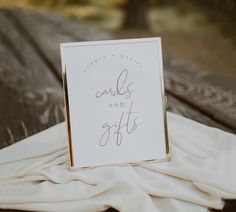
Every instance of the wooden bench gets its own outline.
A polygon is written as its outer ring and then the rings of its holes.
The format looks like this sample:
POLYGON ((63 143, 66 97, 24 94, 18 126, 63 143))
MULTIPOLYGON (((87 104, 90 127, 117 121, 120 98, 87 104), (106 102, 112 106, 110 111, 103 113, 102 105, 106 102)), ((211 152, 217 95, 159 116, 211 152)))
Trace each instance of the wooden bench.
MULTIPOLYGON (((1 9, 0 14, 0 112, 1 116, 0 121, 0 148, 3 148, 60 122, 64 121, 63 108, 63 98, 61 74, 59 44, 62 42, 93 40, 112 39, 112 36, 92 27, 89 27, 78 22, 46 13, 25 11, 17 9, 13 10, 1 9)), ((216 127, 231 132, 236 133, 236 80, 231 78, 209 74, 189 65, 170 58, 165 58, 164 63, 166 92, 168 99, 168 110, 179 114, 210 126, 216 127)), ((227 200, 224 211, 236 211, 236 200, 227 200)))

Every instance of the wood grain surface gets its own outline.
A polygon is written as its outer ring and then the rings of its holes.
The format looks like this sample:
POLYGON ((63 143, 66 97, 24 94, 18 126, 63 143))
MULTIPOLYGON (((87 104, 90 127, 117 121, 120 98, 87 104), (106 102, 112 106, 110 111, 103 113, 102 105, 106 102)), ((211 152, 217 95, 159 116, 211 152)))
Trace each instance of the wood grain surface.
POLYGON ((13 20, 9 19, 5 12, 0 12, 0 33, 1 37, 0 44, 0 82, 0 94, 1 98, 0 111, 1 116, 0 123, 0 133, 1 139, 0 148, 4 147, 15 142, 38 132, 62 121, 63 119, 63 102, 62 89, 60 84, 52 73, 50 69, 38 55, 37 53, 27 40, 17 28, 16 24, 13 20))
MULTIPOLYGON (((1 116, 0 123, 0 148, 10 145, 26 137, 30 136, 64 120, 63 109, 63 99, 60 60, 59 44, 63 42, 94 40, 112 39, 112 36, 93 27, 88 26, 79 22, 47 13, 31 11, 24 11, 19 9, 11 10, 1 9, 0 14, 0 111, 1 116)), ((166 94, 168 98, 168 110, 179 114, 210 126, 216 127, 231 132, 236 133, 236 79, 231 79, 217 75, 213 75, 202 71, 188 64, 174 60, 166 57, 164 61, 166 94)), ((228 201, 223 211, 236 211, 236 200, 228 201)))

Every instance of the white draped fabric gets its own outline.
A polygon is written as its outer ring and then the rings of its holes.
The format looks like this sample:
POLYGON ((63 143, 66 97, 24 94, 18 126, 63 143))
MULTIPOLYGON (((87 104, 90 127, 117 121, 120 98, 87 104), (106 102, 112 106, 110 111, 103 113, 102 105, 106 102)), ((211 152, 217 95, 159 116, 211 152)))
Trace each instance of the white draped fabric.
POLYGON ((43 211, 100 211, 112 207, 120 211, 128 212, 133 211, 145 211, 150 212, 155 211, 204 212, 211 208, 221 209, 224 203, 221 199, 231 199, 236 198, 236 136, 218 129, 209 127, 172 113, 168 113, 168 127, 170 144, 171 158, 170 162, 164 162, 122 167, 116 166, 104 167, 87 170, 70 172, 69 168, 67 140, 67 132, 65 123, 59 124, 10 146, 0 150, 0 208, 43 211))

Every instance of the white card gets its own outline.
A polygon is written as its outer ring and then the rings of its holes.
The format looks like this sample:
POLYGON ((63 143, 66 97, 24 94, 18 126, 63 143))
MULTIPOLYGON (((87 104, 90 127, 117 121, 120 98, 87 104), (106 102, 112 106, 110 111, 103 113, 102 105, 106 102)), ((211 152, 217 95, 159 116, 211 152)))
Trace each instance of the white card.
POLYGON ((61 44, 61 52, 67 119, 69 139, 71 166, 75 168, 95 167, 99 166, 117 164, 121 165, 126 163, 135 164, 150 161, 158 161, 166 159, 169 151, 166 124, 166 117, 163 78, 161 43, 160 38, 144 38, 140 39, 134 39, 67 43, 61 44))

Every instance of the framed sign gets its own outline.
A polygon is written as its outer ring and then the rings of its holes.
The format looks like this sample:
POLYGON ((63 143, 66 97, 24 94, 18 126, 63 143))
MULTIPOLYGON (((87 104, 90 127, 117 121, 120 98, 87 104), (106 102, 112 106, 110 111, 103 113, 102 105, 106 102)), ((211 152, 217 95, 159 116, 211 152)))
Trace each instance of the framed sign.
POLYGON ((144 38, 140 39, 133 39, 66 43, 61 44, 61 51, 62 67, 65 101, 66 120, 68 129, 68 138, 69 142, 71 167, 76 169, 81 168, 90 168, 107 165, 139 164, 147 162, 162 161, 168 158, 169 151, 167 131, 165 100, 164 90, 161 42, 161 38, 144 38))

